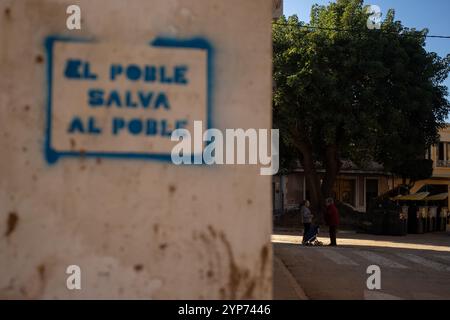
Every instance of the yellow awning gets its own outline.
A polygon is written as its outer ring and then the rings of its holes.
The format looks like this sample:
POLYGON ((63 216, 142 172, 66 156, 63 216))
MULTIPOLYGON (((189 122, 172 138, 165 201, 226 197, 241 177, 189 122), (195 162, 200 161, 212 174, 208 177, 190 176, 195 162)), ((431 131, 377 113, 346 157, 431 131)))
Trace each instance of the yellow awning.
POLYGON ((430 196, 424 199, 426 201, 442 201, 447 199, 448 197, 448 193, 441 193, 443 194, 439 194, 431 196, 430 196))
POLYGON ((420 201, 425 199, 431 193, 427 192, 423 192, 421 193, 413 194, 402 196, 400 196, 393 199, 396 201, 420 201))

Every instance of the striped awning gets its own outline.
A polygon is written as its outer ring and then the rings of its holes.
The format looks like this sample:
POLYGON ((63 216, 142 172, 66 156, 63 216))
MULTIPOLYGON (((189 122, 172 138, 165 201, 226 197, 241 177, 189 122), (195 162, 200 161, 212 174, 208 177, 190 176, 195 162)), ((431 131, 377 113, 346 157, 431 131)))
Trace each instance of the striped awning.
POLYGON ((448 193, 441 193, 443 194, 432 195, 434 196, 429 196, 424 199, 426 201, 442 201, 447 199, 448 197, 448 193))
POLYGON ((428 195, 431 193, 427 192, 423 192, 421 193, 413 194, 401 196, 396 196, 398 197, 393 198, 393 200, 398 201, 419 201, 423 200, 428 197, 428 195))

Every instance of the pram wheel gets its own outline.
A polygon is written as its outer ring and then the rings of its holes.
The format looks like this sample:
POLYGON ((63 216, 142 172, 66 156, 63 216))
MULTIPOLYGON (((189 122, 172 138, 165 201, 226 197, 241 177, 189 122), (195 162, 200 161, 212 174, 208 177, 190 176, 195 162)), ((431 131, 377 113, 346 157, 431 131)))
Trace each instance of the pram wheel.
POLYGON ((309 232, 305 235, 303 243, 304 246, 323 246, 323 243, 318 240, 317 237, 319 233, 319 228, 318 226, 314 226, 310 228, 309 232))

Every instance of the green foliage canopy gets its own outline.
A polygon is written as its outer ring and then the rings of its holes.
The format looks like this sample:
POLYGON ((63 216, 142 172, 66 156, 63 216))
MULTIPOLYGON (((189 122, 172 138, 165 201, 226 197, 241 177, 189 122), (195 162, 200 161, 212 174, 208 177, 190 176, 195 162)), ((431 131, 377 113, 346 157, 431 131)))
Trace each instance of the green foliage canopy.
POLYGON ((316 161, 323 164, 330 155, 328 148, 332 147, 338 152, 335 160, 348 159, 362 166, 369 161, 375 161, 384 165, 386 170, 408 178, 422 177, 430 172, 431 163, 424 164, 423 159, 427 148, 438 141, 438 131, 445 123, 450 107, 447 97, 447 89, 443 84, 450 70, 450 55, 444 58, 426 51, 425 45, 427 30, 418 31, 404 27, 400 21, 395 21, 395 12, 390 10, 382 23, 381 30, 368 30, 367 25, 368 16, 361 0, 339 0, 326 6, 313 6, 311 13, 311 22, 306 24, 298 20, 297 16, 281 17, 273 27, 274 97, 273 101, 274 127, 280 129, 282 165, 286 167, 296 158, 303 159, 307 153, 316 161), (412 165, 413 160, 419 161, 421 165, 412 165), (415 171, 423 167, 422 175, 415 171))

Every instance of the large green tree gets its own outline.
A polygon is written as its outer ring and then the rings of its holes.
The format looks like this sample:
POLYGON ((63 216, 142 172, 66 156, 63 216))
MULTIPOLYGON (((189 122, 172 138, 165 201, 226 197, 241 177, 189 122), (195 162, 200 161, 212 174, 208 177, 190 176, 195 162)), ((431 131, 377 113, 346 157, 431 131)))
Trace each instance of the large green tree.
POLYGON ((443 84, 450 70, 450 55, 444 58, 425 50, 425 45, 427 30, 418 31, 404 27, 401 22, 395 21, 393 9, 388 12, 379 30, 369 30, 367 26, 368 14, 361 0, 339 0, 326 6, 312 6, 310 24, 301 23, 296 16, 280 18, 273 26, 274 74, 275 88, 273 106, 275 127, 280 129, 282 163, 286 166, 294 159, 299 159, 305 171, 313 208, 321 215, 325 198, 331 195, 343 159, 351 160, 361 166, 372 161, 383 164, 386 170, 405 178, 418 179, 430 174, 431 163, 424 160, 426 149, 438 140, 438 131, 443 125, 450 109, 450 105, 447 99, 447 89, 443 84), (324 175, 318 173, 318 166, 326 171, 324 175))

